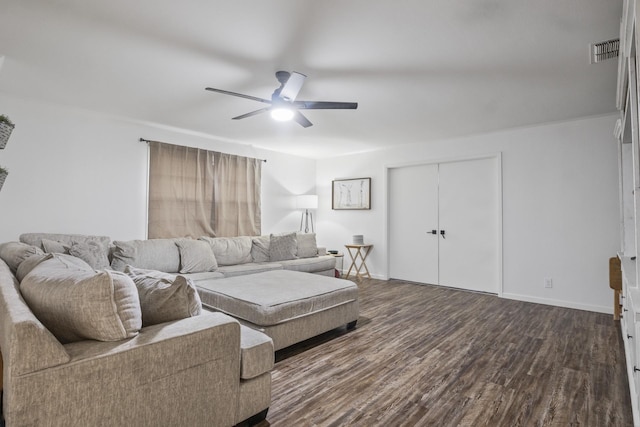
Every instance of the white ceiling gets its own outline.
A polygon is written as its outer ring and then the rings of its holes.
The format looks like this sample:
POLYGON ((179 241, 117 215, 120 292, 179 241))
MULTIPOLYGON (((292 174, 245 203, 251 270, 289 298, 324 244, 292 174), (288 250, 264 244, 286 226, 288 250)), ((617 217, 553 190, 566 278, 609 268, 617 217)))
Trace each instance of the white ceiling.
POLYGON ((249 0, 120 0, 98 1, 76 0, 3 0, 0 6, 0 56, 6 56, 0 72, 0 91, 202 133, 213 137, 314 158, 318 158, 396 145, 441 139, 614 112, 617 60, 589 65, 588 44, 618 37, 623 0, 275 0, 271 1, 249 0), (268 98, 276 87, 275 70, 296 70, 309 76, 297 99, 359 102, 358 110, 309 110, 304 113, 315 125, 305 129, 295 123, 276 123, 265 114, 237 121, 230 118, 265 106, 257 102, 205 91, 207 86, 268 98))

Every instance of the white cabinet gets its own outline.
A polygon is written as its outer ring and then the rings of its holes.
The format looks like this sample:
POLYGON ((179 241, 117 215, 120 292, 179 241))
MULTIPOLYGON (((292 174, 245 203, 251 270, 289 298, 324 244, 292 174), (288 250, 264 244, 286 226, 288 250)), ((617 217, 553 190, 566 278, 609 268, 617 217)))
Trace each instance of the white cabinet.
POLYGON ((624 344, 634 422, 635 426, 640 426, 639 401, 640 379, 640 295, 639 283, 640 261, 635 260, 640 248, 640 156, 638 71, 638 58, 636 22, 636 0, 624 0, 620 34, 620 51, 618 72, 617 105, 621 114, 614 131, 618 141, 619 164, 620 226, 621 247, 619 255, 623 276, 623 286, 620 301, 622 308, 621 331, 624 344))

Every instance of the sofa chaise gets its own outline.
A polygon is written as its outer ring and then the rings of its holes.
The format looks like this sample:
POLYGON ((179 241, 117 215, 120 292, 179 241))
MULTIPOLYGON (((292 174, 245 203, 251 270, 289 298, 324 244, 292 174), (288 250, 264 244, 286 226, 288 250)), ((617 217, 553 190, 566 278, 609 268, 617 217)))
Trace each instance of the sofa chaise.
POLYGON ((122 273, 82 267, 81 263, 68 255, 38 253, 14 263, 17 257, 5 255, 0 261, 0 347, 3 363, 3 413, 7 426, 45 425, 52 426, 146 425, 230 426, 254 417, 264 418, 270 403, 273 343, 266 335, 243 326, 230 316, 208 312, 176 320, 145 326, 135 314, 137 295, 130 279, 122 273), (93 316, 90 333, 99 333, 95 338, 85 338, 86 330, 77 318, 65 328, 58 323, 42 323, 52 321, 42 310, 42 301, 53 305, 57 292, 58 305, 93 316), (71 299, 66 292, 76 285, 94 294, 78 300, 71 299), (24 274, 23 264, 32 264, 20 284, 16 276, 24 274))

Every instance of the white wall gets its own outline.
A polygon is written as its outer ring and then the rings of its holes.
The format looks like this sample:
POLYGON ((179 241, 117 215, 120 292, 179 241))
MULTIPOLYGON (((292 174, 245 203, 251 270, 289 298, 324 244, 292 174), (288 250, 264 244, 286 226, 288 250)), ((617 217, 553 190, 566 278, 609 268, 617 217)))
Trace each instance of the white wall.
POLYGON ((250 146, 223 142, 89 112, 1 95, 0 100, 0 113, 8 115, 16 125, 5 151, 0 149, 0 165, 9 169, 9 175, 0 193, 0 242, 14 240, 23 232, 52 232, 108 235, 114 239, 142 239, 146 234, 147 144, 138 141, 140 137, 148 139, 267 159, 263 166, 262 213, 262 233, 298 230, 300 212, 295 211, 294 195, 313 192, 315 184, 315 161, 254 148, 250 146))
MULTIPOLYGON (((503 152, 503 297, 605 312, 612 312, 612 295, 608 285, 608 259, 619 250, 619 220, 617 146, 612 133, 617 115, 610 115, 542 126, 510 130, 464 138, 421 144, 407 145, 388 150, 322 160, 317 163, 317 189, 320 196, 317 230, 321 239, 328 247, 343 250, 354 234, 364 234, 366 242, 375 244, 367 264, 372 274, 383 279, 388 273, 385 208, 386 204, 385 166, 503 152), (372 177, 372 209, 368 211, 331 211, 331 182, 334 178, 372 177), (553 289, 545 289, 542 281, 546 277, 553 278, 553 289)), ((415 224, 418 231, 423 224, 415 224)))

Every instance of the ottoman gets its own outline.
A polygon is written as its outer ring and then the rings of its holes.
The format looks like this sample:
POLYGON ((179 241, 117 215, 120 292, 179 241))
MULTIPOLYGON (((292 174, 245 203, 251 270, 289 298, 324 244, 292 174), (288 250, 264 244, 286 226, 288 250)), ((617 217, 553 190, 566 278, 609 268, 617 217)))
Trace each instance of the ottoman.
POLYGON ((277 270, 241 276, 195 282, 204 308, 231 315, 247 326, 260 331, 272 338, 275 351, 344 325, 351 329, 355 327, 358 317, 358 287, 351 281, 289 270, 277 270))

